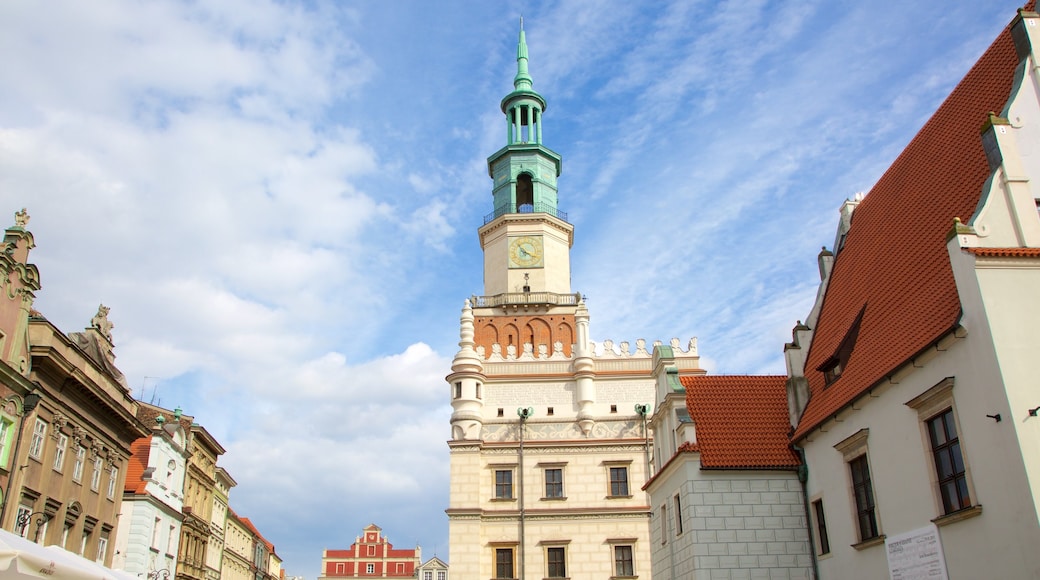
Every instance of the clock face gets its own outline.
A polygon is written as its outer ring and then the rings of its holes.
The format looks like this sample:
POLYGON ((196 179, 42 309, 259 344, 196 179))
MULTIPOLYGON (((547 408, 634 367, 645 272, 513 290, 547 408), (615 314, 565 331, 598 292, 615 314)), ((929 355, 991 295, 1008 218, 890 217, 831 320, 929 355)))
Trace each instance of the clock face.
POLYGON ((539 268, 543 266, 543 248, 541 236, 523 236, 510 239, 509 248, 509 264, 510 268, 539 268))

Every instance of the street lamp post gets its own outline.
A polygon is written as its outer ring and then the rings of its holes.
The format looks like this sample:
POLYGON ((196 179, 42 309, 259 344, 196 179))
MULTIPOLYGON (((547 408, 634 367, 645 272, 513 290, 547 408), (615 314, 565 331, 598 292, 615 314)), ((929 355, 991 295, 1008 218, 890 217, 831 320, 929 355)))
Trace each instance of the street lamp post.
POLYGON ((16 533, 21 536, 26 527, 30 524, 35 515, 36 531, 33 540, 37 544, 40 530, 44 523, 48 522, 51 518, 51 516, 43 512, 36 512, 32 513, 20 513, 16 519, 16 533))

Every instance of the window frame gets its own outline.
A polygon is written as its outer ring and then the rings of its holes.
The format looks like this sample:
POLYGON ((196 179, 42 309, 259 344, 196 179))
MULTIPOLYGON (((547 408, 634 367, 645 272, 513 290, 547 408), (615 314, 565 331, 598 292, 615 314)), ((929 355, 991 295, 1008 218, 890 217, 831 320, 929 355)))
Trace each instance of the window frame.
POLYGON ((682 535, 684 531, 682 515, 682 502, 680 494, 674 494, 673 499, 674 508, 673 510, 675 533, 677 537, 682 535))
POLYGON ((28 453, 29 457, 37 460, 41 460, 47 428, 47 422, 36 416, 28 453))
POLYGON ((611 538, 606 541, 610 547, 610 557, 612 561, 610 578, 636 578, 635 555, 635 546, 638 538, 611 538), (627 550, 627 558, 625 553, 627 550))
POLYGON ((566 498, 564 491, 564 472, 563 465, 546 465, 543 469, 544 493, 542 499, 553 500, 561 500, 566 498))
POLYGON ((367 563, 366 566, 366 574, 375 574, 375 564, 373 563, 367 563))
POLYGON ((565 545, 557 544, 545 546, 546 578, 567 578, 567 551, 565 545))
POLYGON ((836 450, 842 454, 844 463, 850 497, 850 504, 858 542, 852 546, 858 550, 883 542, 885 538, 871 474, 868 447, 869 430, 865 427, 833 446, 836 450))
POLYGON ((75 452, 75 459, 72 477, 73 481, 78 483, 82 481, 83 469, 86 457, 86 451, 85 447, 77 444, 75 452))
POLYGON ((491 578, 494 580, 510 580, 516 578, 516 552, 517 546, 514 544, 502 545, 504 544, 491 544, 492 569, 492 574, 491 578), (504 575, 503 566, 508 566, 508 575, 504 575), (508 554, 508 560, 499 557, 508 554))
POLYGON ((962 432, 953 391, 955 384, 954 377, 947 377, 904 404, 918 413, 919 425, 921 434, 922 448, 928 455, 930 482, 933 495, 936 517, 932 522, 941 526, 981 514, 982 506, 978 504, 972 478, 972 471, 962 432), (948 511, 944 502, 940 476, 940 468, 936 463, 936 456, 933 445, 930 421, 948 412, 956 433, 963 477, 968 504, 954 511, 948 511))
POLYGON ((813 523, 817 534, 818 542, 818 546, 817 556, 825 556, 830 554, 830 550, 829 537, 827 533, 826 518, 822 498, 816 498, 811 502, 813 523))
POLYGON ((101 457, 96 457, 93 463, 93 467, 91 481, 91 490, 97 492, 100 488, 101 473, 103 469, 103 461, 101 457))
POLYGON ((54 460, 52 464, 52 469, 57 472, 62 473, 63 471, 65 457, 69 439, 67 435, 59 432, 56 444, 54 460))
POLYGON ((631 498, 630 471, 630 464, 607 464, 608 486, 609 498, 631 498), (615 478, 615 473, 624 474, 623 479, 619 478, 615 478))
POLYGON ((493 488, 492 500, 497 501, 516 501, 515 486, 515 474, 516 468, 513 466, 503 466, 493 466, 492 472, 493 488), (500 474, 504 476, 508 475, 508 481, 504 481, 500 479, 500 474))

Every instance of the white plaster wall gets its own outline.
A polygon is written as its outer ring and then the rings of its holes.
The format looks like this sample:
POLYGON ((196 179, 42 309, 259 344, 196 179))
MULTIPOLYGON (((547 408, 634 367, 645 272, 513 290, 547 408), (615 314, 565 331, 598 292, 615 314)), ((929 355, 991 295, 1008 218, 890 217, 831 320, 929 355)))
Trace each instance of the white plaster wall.
POLYGON ((891 536, 925 527, 942 514, 930 448, 918 412, 904 404, 948 377, 954 377, 953 395, 959 436, 968 476, 974 490, 973 503, 983 505, 983 514, 938 528, 951 579, 1002 578, 1027 578, 1040 576, 1040 555, 1036 550, 1040 535, 1014 427, 1009 420, 998 423, 985 415, 999 413, 1004 417, 1012 418, 986 331, 967 316, 968 336, 927 360, 917 360, 921 367, 900 378, 900 383, 882 387, 809 435, 804 443, 809 469, 808 487, 811 498, 823 500, 832 554, 819 558, 821 578, 875 579, 887 576, 887 562, 884 544, 857 551, 850 546, 859 542, 849 471, 842 454, 833 446, 864 428, 869 429, 867 447, 880 533, 891 536))
POLYGON ((653 580, 770 578, 779 579, 811 579, 812 562, 802 490, 795 473, 774 471, 722 471, 700 470, 697 454, 685 454, 651 487, 653 507, 651 543, 653 551, 653 580), (681 498, 683 530, 679 535, 675 526, 674 497, 677 493, 681 498))

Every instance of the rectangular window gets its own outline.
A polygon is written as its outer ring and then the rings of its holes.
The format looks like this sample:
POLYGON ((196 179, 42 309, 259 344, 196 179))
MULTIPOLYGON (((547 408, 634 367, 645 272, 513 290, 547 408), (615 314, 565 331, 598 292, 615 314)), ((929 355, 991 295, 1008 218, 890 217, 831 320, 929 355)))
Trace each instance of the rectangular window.
POLYGON ((616 497, 629 496, 628 471, 628 467, 610 467, 610 495, 616 497))
POLYGON ((372 563, 368 563, 366 566, 366 573, 369 574, 374 574, 375 572, 375 565, 372 563))
POLYGON ((371 545, 370 545, 368 546, 367 547, 367 556, 372 557, 376 556, 376 547, 371 545))
POLYGON ((160 525, 161 521, 160 518, 155 518, 153 523, 151 543, 151 546, 157 550, 158 550, 159 546, 159 539, 160 525))
POLYGON ((96 557, 95 562, 102 564, 104 563, 105 556, 107 549, 108 538, 103 536, 99 538, 96 557))
POLYGON ((512 486, 512 480, 513 472, 510 470, 495 470, 495 499, 513 499, 512 486))
POLYGON ((683 534, 683 526, 682 513, 681 500, 679 495, 675 495, 673 499, 674 499, 674 506, 675 528, 677 536, 683 534))
POLYGON ((56 446, 53 468, 55 471, 62 472, 65 454, 68 443, 68 437, 60 433, 56 446))
POLYGON ((118 479, 118 468, 115 466, 111 466, 109 472, 109 478, 107 492, 107 496, 109 499, 113 499, 115 494, 116 486, 118 479))
POLYGON ((823 509, 822 499, 812 502, 813 510, 816 521, 817 534, 819 539, 819 554, 824 555, 830 553, 829 544, 829 539, 827 533, 826 522, 823 509))
POLYGON ((345 573, 345 564, 343 563, 336 563, 336 574, 337 574, 341 575, 345 573))
POLYGON ((547 550, 547 578, 566 578, 565 547, 549 547, 547 550))
POLYGON ((874 500, 868 464, 866 455, 861 455, 849 461, 853 484, 853 489, 856 506, 858 524, 861 542, 878 537, 878 530, 876 521, 874 500))
POLYGON ((91 483, 91 489, 94 491, 98 491, 100 483, 103 464, 103 460, 99 457, 94 460, 92 476, 91 483))
POLYGON ((495 579, 510 579, 514 578, 513 548, 495 548, 495 579))
POLYGON ((437 574, 437 579, 440 580, 446 580, 446 573, 444 570, 440 570, 437 574))
POLYGON ((944 511, 946 515, 971 506, 964 465, 952 409, 948 409, 927 421, 928 429, 944 511))
POLYGON ((423 580, 433 580, 433 572, 428 570, 424 571, 423 578, 423 580))
POLYGON ((562 469, 558 468, 550 468, 544 470, 545 480, 545 498, 563 498, 563 480, 562 469))
POLYGON ((6 467, 8 463, 9 438, 10 438, 13 432, 12 428, 13 422, 8 420, 4 417, 0 417, 0 467, 6 467))
POLYGON ((461 398, 462 394, 462 383, 457 381, 454 385, 454 398, 456 399, 461 398))
POLYGON ((77 446, 73 472, 73 481, 80 482, 82 478, 83 470, 85 459, 85 448, 81 446, 77 446))
POLYGON ((90 536, 90 532, 84 531, 81 537, 81 544, 79 550, 78 555, 83 556, 85 555, 90 536))
POLYGON ((178 536, 176 526, 172 525, 168 527, 168 533, 166 553, 171 556, 177 554, 177 542, 178 536))
POLYGON ((29 455, 34 458, 39 459, 42 454, 44 440, 47 428, 47 423, 37 417, 35 422, 29 451, 29 455))
POLYGON ((403 575, 405 570, 405 565, 402 563, 397 563, 396 566, 396 570, 398 575, 403 575))
POLYGON ((20 504, 17 509, 16 522, 16 531, 22 538, 27 538, 31 522, 32 507, 28 505, 20 504))
POLYGON ((615 576, 624 577, 629 577, 634 576, 633 555, 632 547, 629 545, 614 545, 614 566, 615 576))

